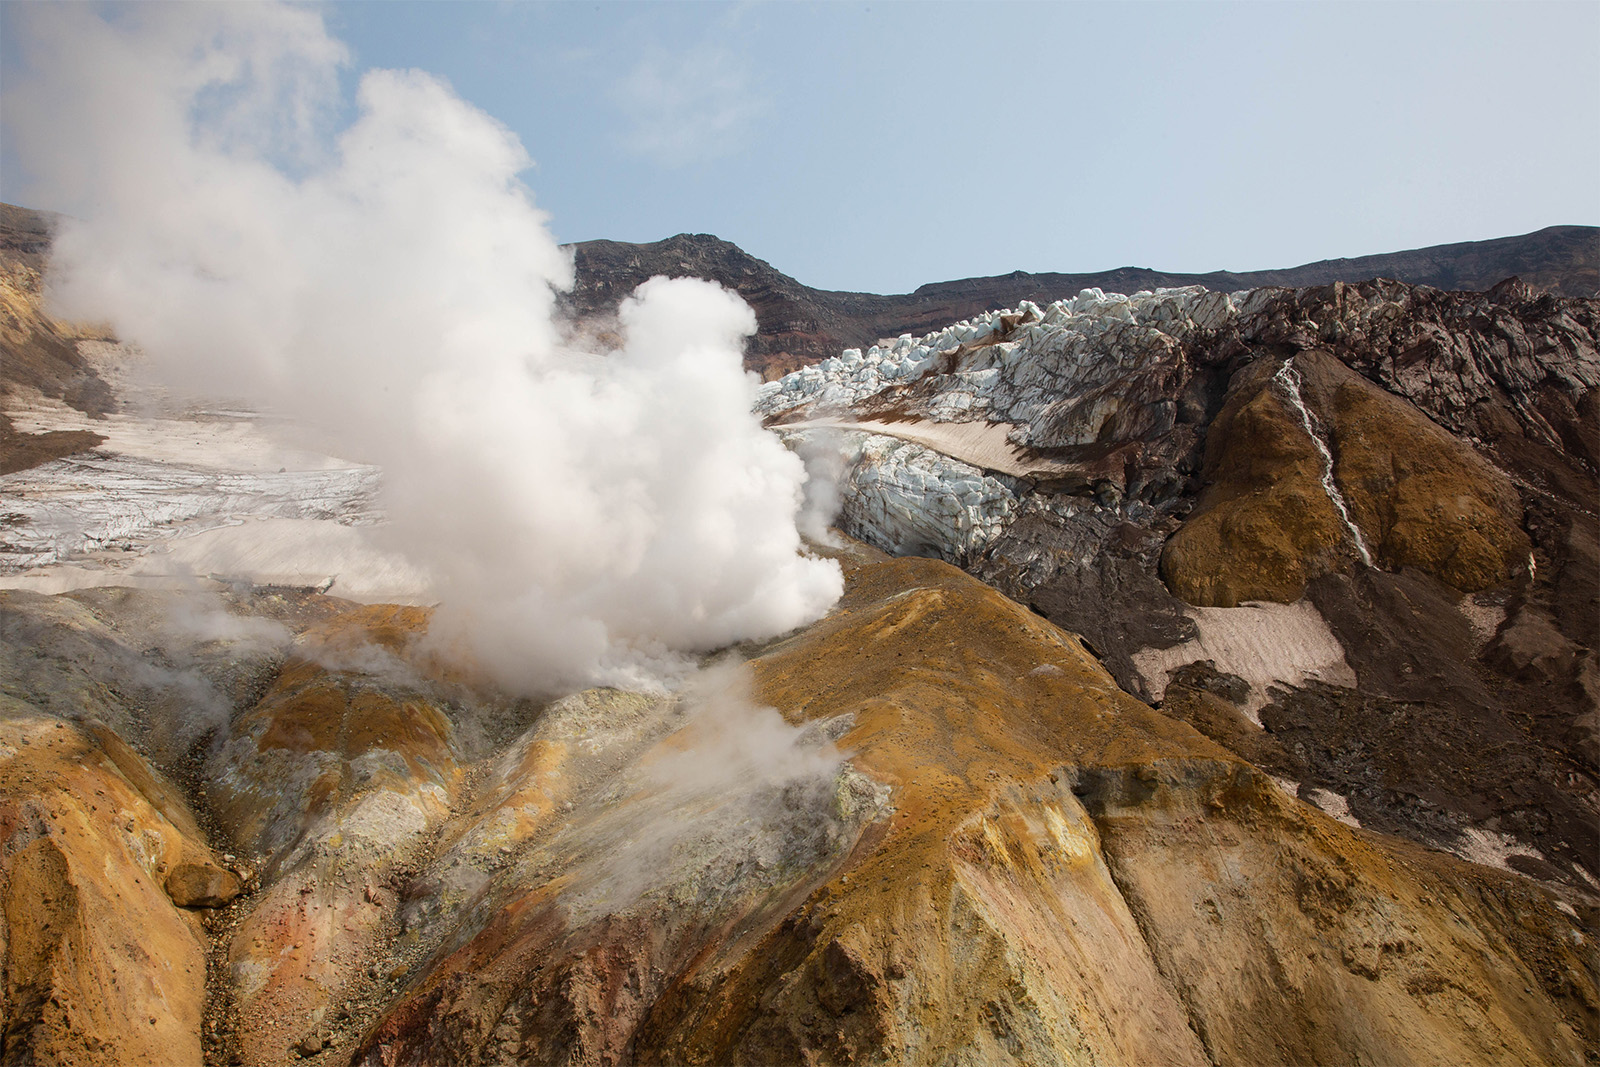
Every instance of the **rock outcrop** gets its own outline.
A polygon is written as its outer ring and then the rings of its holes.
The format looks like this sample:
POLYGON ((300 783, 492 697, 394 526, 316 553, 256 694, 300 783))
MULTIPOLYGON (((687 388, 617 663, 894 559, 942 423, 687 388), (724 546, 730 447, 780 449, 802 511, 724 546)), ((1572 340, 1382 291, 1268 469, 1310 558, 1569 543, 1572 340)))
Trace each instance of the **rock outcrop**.
POLYGON ((1160 701, 1170 672, 1200 662, 1245 684, 1240 699, 1195 720, 1239 755, 1288 754, 1270 766, 1350 817, 1479 859, 1592 888, 1599 874, 1594 635, 1600 631, 1596 462, 1591 443, 1600 397, 1600 303, 1543 296, 1516 282, 1476 295, 1375 282, 1310 289, 1217 293, 1195 288, 1120 295, 1090 292, 1043 307, 1031 303, 810 366, 764 387, 759 404, 772 426, 798 440, 833 434, 846 457, 841 525, 885 550, 946 558, 1085 637, 1127 691, 1160 701), (1297 730, 1312 719, 1332 732, 1314 743, 1297 730), (1263 608, 1262 601, 1286 605, 1293 621, 1263 608))
POLYGON ((319 1051, 337 1013, 369 984, 370 970, 390 966, 381 937, 399 909, 392 886, 398 869, 443 822, 458 798, 463 772, 450 721, 412 665, 402 659, 408 640, 426 630, 427 613, 419 608, 357 608, 303 633, 270 691, 230 725, 228 739, 211 758, 207 775, 211 811, 240 853, 257 857, 265 887, 233 934, 228 953, 240 1056, 249 1065, 283 1063, 293 1051, 319 1051))
POLYGON ((1223 409, 1209 426, 1203 474, 1208 483, 1186 524, 1167 542, 1162 572, 1173 591, 1192 604, 1231 606, 1250 600, 1295 601, 1310 579, 1345 568, 1358 553, 1385 569, 1417 568, 1464 592, 1477 592, 1527 574, 1531 543, 1520 527, 1521 504, 1509 476, 1410 404, 1366 380, 1325 351, 1311 348, 1294 356, 1287 373, 1256 362, 1235 376, 1223 409))
MULTIPOLYGON (((717 668, 677 697, 593 690, 541 707, 513 705, 420 652, 426 611, 254 596, 227 603, 237 618, 260 612, 298 636, 278 650, 270 685, 230 690, 228 717, 179 791, 101 724, 76 725, 39 709, 60 697, 43 672, 11 677, 8 699, 0 766, 5 916, 6 1054, 66 1063, 199 1062, 201 1053, 245 1063, 1213 1062, 1580 1063, 1600 1052, 1600 977, 1593 960, 1596 899, 1343 824, 1198 728, 1130 697, 1078 638, 949 565, 846 544, 847 596, 823 621, 717 668), (206 842, 208 833, 238 852, 245 896, 206 842), (177 885, 218 889, 179 907, 177 885), (207 924, 184 916, 216 904, 224 909, 207 924)), ((97 604, 101 626, 124 639, 170 597, 125 590, 97 604)), ((1216 697, 1214 719, 1242 693, 1191 668, 1168 689, 1216 697)), ((8 630, 14 659, 48 655, 48 626, 8 630)), ((59 617, 64 598, 20 597, 13 615, 59 617)))
POLYGON ((206 933, 198 917, 186 909, 221 906, 239 893, 239 878, 218 864, 180 794, 103 723, 72 724, 7 695, 0 697, 0 1017, 0 1044, 6 1062, 169 1065, 201 1063, 201 1022, 206 1002, 206 933))
POLYGON ((34 388, 47 396, 56 397, 87 413, 102 413, 115 408, 115 399, 109 386, 79 354, 77 341, 106 337, 105 329, 63 323, 47 314, 42 306, 43 277, 55 215, 0 203, 0 346, 6 357, 0 361, 0 398, 19 388, 34 388))
POLYGON ((1195 510, 1165 544, 1161 573, 1174 594, 1190 604, 1225 607, 1263 600, 1290 603, 1300 599, 1310 578, 1345 568, 1357 550, 1351 523, 1323 482, 1326 466, 1313 423, 1303 422, 1299 394, 1282 385, 1277 367, 1260 363, 1237 377, 1223 408, 1210 425, 1202 474, 1208 484, 1195 503, 1195 510))

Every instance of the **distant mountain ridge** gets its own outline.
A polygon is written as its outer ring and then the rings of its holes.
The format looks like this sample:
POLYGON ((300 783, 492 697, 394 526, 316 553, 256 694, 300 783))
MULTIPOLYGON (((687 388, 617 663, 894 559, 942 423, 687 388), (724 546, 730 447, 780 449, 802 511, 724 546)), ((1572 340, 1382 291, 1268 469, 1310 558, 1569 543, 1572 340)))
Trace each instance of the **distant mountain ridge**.
POLYGON ((1030 300, 1043 304, 1092 288, 1127 293, 1148 289, 1196 285, 1227 292, 1268 286, 1298 287, 1386 278, 1448 290, 1485 291, 1512 275, 1556 295, 1588 297, 1600 292, 1600 227, 1553 226, 1525 235, 1306 264, 1291 268, 1248 272, 1172 273, 1134 267, 1084 274, 1018 272, 926 284, 906 295, 884 295, 818 290, 802 284, 735 245, 709 234, 684 234, 646 244, 599 240, 572 244, 578 273, 575 289, 563 299, 568 310, 582 317, 609 314, 637 284, 656 274, 708 277, 738 291, 755 309, 760 326, 746 362, 769 379, 853 347, 905 333, 919 335, 982 312, 1030 300))
MULTIPOLYGON (((904 332, 919 336, 977 314, 1031 300, 1042 305, 1089 288, 1131 294, 1141 290, 1196 285, 1225 292, 1269 286, 1299 287, 1385 278, 1447 290, 1486 291, 1509 276, 1559 296, 1590 297, 1600 294, 1600 226, 1552 226, 1525 235, 1306 264, 1290 268, 1249 272, 1169 273, 1134 266, 1084 274, 1023 272, 928 283, 907 294, 885 295, 813 289, 731 243, 708 234, 680 234, 652 244, 597 240, 571 244, 577 269, 575 290, 562 296, 562 307, 580 319, 605 318, 639 284, 655 275, 706 277, 739 292, 756 312, 760 329, 746 354, 746 364, 769 381, 797 368, 904 332)), ((48 250, 55 214, 0 203, 0 270, 41 271, 48 250)), ((38 362, 16 358, 36 347, 37 336, 10 338, 12 371, 38 362)))

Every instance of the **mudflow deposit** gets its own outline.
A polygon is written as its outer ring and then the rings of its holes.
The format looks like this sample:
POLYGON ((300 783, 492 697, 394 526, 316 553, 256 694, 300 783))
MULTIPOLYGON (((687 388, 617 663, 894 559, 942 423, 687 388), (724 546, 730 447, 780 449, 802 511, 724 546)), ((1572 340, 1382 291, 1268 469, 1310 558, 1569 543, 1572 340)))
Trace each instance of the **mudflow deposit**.
MULTIPOLYGON (((846 594, 825 618, 778 640, 733 648, 676 693, 591 689, 542 703, 498 693, 472 663, 422 641, 432 618, 420 577, 355 534, 381 526, 378 470, 275 437, 262 415, 141 392, 123 372, 136 355, 99 328, 49 319, 38 298, 51 240, 46 217, 3 208, 0 626, 0 1062, 54 1064, 1308 1064, 1600 1063, 1600 826, 1597 632, 1600 321, 1592 230, 1537 279, 1463 292, 1352 276, 1313 288, 1169 288, 1041 294, 814 360, 765 329, 751 348, 756 366, 780 350, 798 369, 761 387, 758 413, 837 488, 837 534, 813 548, 844 568, 846 594)), ((951 300, 979 299, 990 279, 935 287, 951 300)), ((581 256, 576 300, 602 290, 581 256)), ((1454 246, 1480 267, 1495 249, 1454 246)))

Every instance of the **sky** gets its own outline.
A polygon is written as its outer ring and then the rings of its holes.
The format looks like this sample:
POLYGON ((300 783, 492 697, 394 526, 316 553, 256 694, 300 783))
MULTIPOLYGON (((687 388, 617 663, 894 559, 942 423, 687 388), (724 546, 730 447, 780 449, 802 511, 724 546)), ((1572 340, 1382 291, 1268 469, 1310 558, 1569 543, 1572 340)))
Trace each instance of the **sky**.
MULTIPOLYGON (((815 288, 901 293, 927 282, 1020 270, 1087 272, 1132 265, 1178 272, 1250 270, 1530 232, 1550 224, 1600 224, 1600 3, 596 3, 380 2, 320 5, 331 32, 348 46, 347 89, 369 68, 415 68, 445 78, 462 98, 512 129, 536 163, 522 176, 559 240, 655 241, 681 232, 717 234, 815 288)), ((54 190, 31 179, 27 161, 0 135, 0 200, 66 209, 54 190)), ((9 27, 20 4, 0 4, 0 91, 23 58, 9 27)))

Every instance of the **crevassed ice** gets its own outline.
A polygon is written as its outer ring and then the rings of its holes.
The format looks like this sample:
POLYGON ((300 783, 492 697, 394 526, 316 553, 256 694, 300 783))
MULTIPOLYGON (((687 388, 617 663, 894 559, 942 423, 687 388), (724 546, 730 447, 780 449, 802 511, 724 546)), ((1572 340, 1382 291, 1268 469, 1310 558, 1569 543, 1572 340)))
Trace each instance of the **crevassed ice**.
MULTIPOLYGON (((931 422, 959 423, 981 421, 1009 424, 1007 439, 1021 447, 1033 442, 1033 423, 1049 415, 1050 445, 1095 439, 1099 424, 1115 413, 1117 382, 1172 355, 1192 331, 1215 329, 1237 313, 1236 297, 1196 286, 1123 295, 1092 289, 1042 307, 1025 300, 1014 308, 987 312, 920 337, 905 336, 863 349, 852 349, 761 387, 755 408, 767 416, 805 407, 809 416, 841 416, 873 396, 937 375, 906 396, 904 415, 931 422)), ((1011 478, 982 470, 913 442, 865 432, 852 434, 840 527, 897 554, 933 555, 958 564, 979 556, 1008 525, 1019 506, 1018 488, 1011 478)))
POLYGON ((804 405, 832 409, 848 408, 892 387, 903 386, 926 376, 944 357, 955 360, 949 382, 941 383, 948 392, 969 399, 941 398, 937 408, 924 413, 938 421, 966 421, 979 417, 1026 424, 1041 406, 1068 393, 1084 372, 1106 359, 1123 368, 1135 366, 1196 330, 1213 330, 1237 314, 1239 294, 1220 293, 1193 286, 1122 295, 1091 288, 1042 308, 1030 301, 958 322, 918 338, 905 334, 890 343, 843 351, 840 355, 796 371, 761 388, 755 406, 760 415, 773 415, 804 405))

